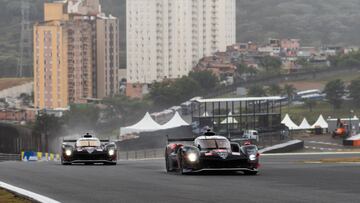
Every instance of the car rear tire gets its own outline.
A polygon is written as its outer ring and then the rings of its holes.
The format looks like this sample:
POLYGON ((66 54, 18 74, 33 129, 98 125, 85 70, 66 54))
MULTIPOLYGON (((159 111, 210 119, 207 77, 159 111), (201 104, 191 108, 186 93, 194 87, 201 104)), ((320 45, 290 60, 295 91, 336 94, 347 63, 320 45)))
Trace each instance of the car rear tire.
POLYGON ((258 171, 244 171, 244 174, 247 175, 253 176, 257 175, 258 171))
POLYGON ((165 157, 166 171, 167 172, 172 172, 173 171, 170 166, 170 162, 169 157, 166 153, 165 157))

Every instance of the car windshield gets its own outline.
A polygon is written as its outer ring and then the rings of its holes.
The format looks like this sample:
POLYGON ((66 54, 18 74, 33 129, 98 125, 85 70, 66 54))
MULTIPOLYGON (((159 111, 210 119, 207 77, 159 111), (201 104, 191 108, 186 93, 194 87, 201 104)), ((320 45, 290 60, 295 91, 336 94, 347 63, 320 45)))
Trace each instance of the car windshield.
POLYGON ((93 139, 91 140, 81 140, 77 141, 76 146, 79 147, 100 147, 101 144, 99 140, 93 139))
POLYGON ((223 139, 204 139, 199 141, 199 146, 200 144, 201 149, 230 149, 230 144, 227 140, 223 139))

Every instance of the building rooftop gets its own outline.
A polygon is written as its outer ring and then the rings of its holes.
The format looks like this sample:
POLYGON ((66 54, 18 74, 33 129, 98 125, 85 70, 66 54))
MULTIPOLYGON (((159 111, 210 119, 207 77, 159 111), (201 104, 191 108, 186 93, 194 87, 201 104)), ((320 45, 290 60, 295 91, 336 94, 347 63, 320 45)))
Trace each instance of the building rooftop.
POLYGON ((199 99, 195 100, 196 102, 203 103, 221 102, 240 102, 245 101, 243 102, 252 101, 278 101, 283 99, 283 97, 278 96, 275 96, 271 97, 252 97, 234 98, 223 98, 205 99, 199 99))

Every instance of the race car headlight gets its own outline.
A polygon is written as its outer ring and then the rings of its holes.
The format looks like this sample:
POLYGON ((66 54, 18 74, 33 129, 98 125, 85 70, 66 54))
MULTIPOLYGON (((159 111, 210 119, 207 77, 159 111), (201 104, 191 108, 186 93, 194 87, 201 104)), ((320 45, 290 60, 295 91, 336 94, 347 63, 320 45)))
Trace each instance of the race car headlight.
POLYGON ((255 161, 256 159, 256 155, 255 154, 251 154, 249 157, 249 158, 251 161, 255 161))
POLYGON ((65 152, 66 157, 67 156, 71 156, 72 154, 72 150, 70 149, 66 149, 65 152))
POLYGON ((197 161, 198 157, 199 156, 195 153, 189 153, 187 157, 190 162, 194 162, 197 161))
POLYGON ((109 149, 108 154, 110 155, 108 156, 113 156, 115 154, 115 150, 113 149, 109 149))

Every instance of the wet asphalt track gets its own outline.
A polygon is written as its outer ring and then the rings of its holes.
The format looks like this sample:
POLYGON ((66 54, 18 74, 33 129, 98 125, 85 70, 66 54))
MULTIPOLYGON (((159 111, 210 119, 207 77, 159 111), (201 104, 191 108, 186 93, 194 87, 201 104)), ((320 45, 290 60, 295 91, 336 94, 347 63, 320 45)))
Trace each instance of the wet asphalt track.
POLYGON ((33 163, 7 162, 0 163, 0 181, 8 183, 49 197, 62 202, 84 202, 88 203, 95 202, 182 202, 244 202, 302 202, 360 202, 360 164, 308 164, 303 161, 318 160, 322 158, 343 157, 356 157, 360 155, 304 155, 282 156, 263 156, 261 172, 258 176, 245 176, 240 173, 236 174, 232 173, 189 175, 183 176, 175 174, 168 174, 164 172, 164 160, 130 161, 122 161, 116 166, 104 166, 100 165, 88 166, 81 165, 69 166, 63 166, 58 163, 50 162, 33 163))

